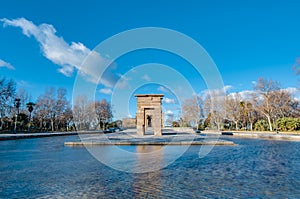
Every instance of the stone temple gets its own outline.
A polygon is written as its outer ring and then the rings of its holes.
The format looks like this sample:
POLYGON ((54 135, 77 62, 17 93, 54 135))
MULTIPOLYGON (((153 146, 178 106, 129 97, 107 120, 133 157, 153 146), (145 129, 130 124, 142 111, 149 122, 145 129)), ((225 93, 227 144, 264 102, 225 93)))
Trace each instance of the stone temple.
POLYGON ((137 99, 137 111, 136 115, 137 129, 137 134, 142 136, 144 135, 148 135, 153 134, 156 136, 161 136, 162 134, 163 119, 162 114, 162 110, 161 106, 162 102, 163 94, 136 94, 135 96, 137 99))

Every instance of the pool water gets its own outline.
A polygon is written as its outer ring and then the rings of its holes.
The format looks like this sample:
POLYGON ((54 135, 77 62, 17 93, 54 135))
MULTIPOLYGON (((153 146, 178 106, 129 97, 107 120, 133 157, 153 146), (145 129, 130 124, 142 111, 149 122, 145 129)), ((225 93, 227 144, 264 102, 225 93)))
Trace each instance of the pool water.
MULTIPOLYGON (((217 146, 205 157, 199 158, 199 150, 201 146, 192 146, 177 160, 163 169, 147 173, 128 173, 115 170, 99 162, 83 147, 68 147, 63 145, 65 141, 79 140, 78 136, 66 136, 62 137, 53 137, 4 141, 0 141, 0 198, 300 198, 300 142, 277 141, 253 139, 223 138, 234 141, 239 146, 217 146)), ((140 151, 136 146, 123 146, 129 151, 140 151)), ((158 161, 165 161, 164 152, 158 161)))

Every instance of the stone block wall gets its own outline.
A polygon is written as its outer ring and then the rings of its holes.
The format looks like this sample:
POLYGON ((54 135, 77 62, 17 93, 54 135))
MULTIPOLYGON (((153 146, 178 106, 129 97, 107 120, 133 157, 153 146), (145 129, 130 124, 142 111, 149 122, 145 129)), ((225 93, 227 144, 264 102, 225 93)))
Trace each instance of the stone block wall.
POLYGON ((162 109, 161 107, 162 99, 164 95, 162 94, 137 94, 139 95, 135 95, 137 99, 137 111, 136 115, 137 127, 137 133, 140 135, 145 135, 145 132, 150 129, 153 130, 155 136, 162 136, 162 109), (148 118, 150 116, 150 118, 151 116, 150 123, 148 118), (148 124, 151 123, 151 126, 148 124))

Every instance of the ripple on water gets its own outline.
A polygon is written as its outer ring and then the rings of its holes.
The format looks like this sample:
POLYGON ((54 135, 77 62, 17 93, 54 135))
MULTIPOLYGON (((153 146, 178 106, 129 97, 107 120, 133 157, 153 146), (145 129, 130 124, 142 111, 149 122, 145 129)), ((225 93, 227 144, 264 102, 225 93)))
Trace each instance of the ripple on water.
MULTIPOLYGON (((126 173, 114 170, 98 162, 83 148, 76 148, 62 146, 65 141, 77 139, 73 136, 71 137, 43 138, 0 142, 0 174, 1 178, 0 193, 0 198, 111 198, 299 198, 300 176, 300 143, 294 142, 241 139, 232 139, 240 145, 235 147, 229 146, 216 146, 205 158, 198 158, 199 146, 191 146, 189 150, 169 166, 158 171, 140 174, 126 173)), ((135 146, 127 146, 126 150, 135 151, 135 146)), ((163 155, 160 161, 164 161, 163 155)))

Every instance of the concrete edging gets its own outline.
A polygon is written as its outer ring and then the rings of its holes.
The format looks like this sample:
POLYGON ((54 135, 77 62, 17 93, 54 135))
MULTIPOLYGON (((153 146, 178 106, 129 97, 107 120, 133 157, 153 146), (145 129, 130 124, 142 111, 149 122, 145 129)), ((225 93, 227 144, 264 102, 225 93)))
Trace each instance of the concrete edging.
POLYGON ((169 141, 157 141, 153 140, 155 141, 124 141, 112 142, 102 141, 104 142, 98 141, 78 142, 65 142, 64 145, 67 146, 101 146, 106 145, 104 146, 121 145, 209 145, 228 146, 235 146, 235 143, 231 141, 185 141, 169 141))

